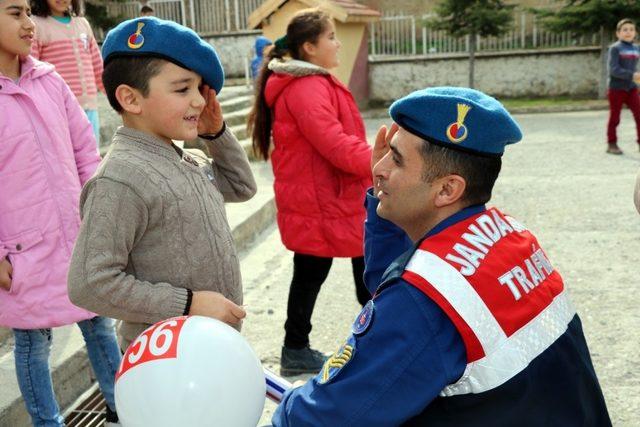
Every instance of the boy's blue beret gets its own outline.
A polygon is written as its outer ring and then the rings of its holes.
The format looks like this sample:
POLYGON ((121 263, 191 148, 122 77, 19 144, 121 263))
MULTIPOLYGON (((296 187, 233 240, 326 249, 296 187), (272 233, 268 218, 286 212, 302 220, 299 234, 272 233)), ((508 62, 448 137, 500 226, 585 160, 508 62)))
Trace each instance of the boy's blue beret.
POLYGON ((522 134, 518 125, 499 101, 474 89, 449 87, 434 87, 413 92, 407 96, 396 101, 392 104, 389 111, 392 118, 402 128, 423 139, 438 145, 483 156, 498 157, 502 155, 507 144, 512 144, 521 140, 522 134))
POLYGON ((165 59, 200 75, 205 83, 219 94, 224 82, 224 72, 219 58, 214 48, 208 43, 203 40, 192 30, 174 22, 153 17, 142 17, 122 22, 107 34, 102 47, 102 55, 106 66, 111 58, 126 56, 150 56, 165 59))

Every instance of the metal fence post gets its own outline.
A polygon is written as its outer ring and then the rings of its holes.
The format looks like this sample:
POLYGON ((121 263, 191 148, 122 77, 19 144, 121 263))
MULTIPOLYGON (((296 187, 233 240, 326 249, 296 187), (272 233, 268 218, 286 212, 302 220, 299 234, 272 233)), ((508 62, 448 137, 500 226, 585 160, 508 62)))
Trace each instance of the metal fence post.
POLYGON ((229 31, 231 30, 231 26, 230 7, 229 0, 224 0, 225 14, 225 16, 226 30, 229 31))
POLYGON ((198 31, 196 22, 195 17, 195 9, 194 0, 189 0, 190 9, 190 13, 191 27, 195 30, 193 31, 198 31))
POLYGON ((239 16, 240 14, 238 0, 234 0, 234 8, 235 26, 235 30, 239 30, 240 29, 239 16))
POLYGON ((185 5, 184 1, 181 0, 180 3, 181 16, 182 20, 182 24, 183 26, 187 26, 187 19, 185 5))
POLYGON ((373 22, 370 23, 370 27, 371 47, 371 53, 374 57, 376 55, 376 51, 375 32, 375 23, 373 22))
POLYGON ((526 43, 526 13, 522 11, 521 18, 521 48, 525 49, 526 43))
POLYGON ((415 18, 413 15, 411 18, 411 25, 412 45, 412 54, 415 55, 416 53, 416 27, 415 18))

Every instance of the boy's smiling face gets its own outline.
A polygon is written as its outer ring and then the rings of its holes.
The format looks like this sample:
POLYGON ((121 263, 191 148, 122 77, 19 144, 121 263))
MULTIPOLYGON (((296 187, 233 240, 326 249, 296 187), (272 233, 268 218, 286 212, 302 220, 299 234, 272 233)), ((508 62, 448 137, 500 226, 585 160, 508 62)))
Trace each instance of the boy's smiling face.
POLYGON ((616 31, 616 34, 619 39, 628 43, 632 43, 636 36, 636 29, 634 24, 630 23, 626 23, 620 27, 620 30, 616 31))
POLYGON ((188 140, 195 139, 198 134, 198 119, 205 106, 205 100, 200 91, 202 78, 197 74, 167 61, 158 74, 149 80, 149 92, 145 98, 140 93, 137 99, 138 111, 134 119, 134 127, 158 137, 169 143, 173 140, 188 140))

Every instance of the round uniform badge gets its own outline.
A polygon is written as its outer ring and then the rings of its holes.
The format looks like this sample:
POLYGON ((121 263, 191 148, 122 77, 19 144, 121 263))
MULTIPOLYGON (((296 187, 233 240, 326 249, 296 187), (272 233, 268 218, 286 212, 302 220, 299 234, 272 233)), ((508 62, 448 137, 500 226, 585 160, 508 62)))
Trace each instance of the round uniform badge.
POLYGON ((352 333, 357 336, 363 334, 367 331, 371 324, 373 319, 375 307, 373 300, 369 300, 363 308, 360 313, 356 318, 352 326, 352 333))

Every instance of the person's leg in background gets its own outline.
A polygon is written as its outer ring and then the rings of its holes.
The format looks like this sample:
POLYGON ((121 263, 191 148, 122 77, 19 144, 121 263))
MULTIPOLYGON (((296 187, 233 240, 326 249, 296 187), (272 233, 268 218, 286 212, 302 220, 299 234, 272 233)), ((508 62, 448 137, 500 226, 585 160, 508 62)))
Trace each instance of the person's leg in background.
POLYGON ((364 274, 365 266, 364 257, 351 258, 352 265, 352 269, 355 285, 356 291, 356 295, 357 299, 361 306, 364 306, 370 300, 372 296, 369 292, 365 285, 364 280, 364 274))
POLYGON ((60 412, 53 388, 49 364, 49 360, 52 338, 52 329, 35 329, 31 330, 13 329, 15 340, 14 356, 15 360, 15 366, 18 384, 23 397, 27 411, 31 417, 34 427, 57 427, 64 426, 64 420, 60 412))
POLYGON ((287 319, 285 323, 285 337, 281 355, 281 375, 286 376, 318 372, 324 363, 325 355, 309 347, 309 335, 312 328, 311 319, 318 294, 322 285, 326 279, 332 264, 332 258, 319 257, 295 253, 294 258, 293 276, 289 292, 287 308, 287 319))
POLYGON ((97 316, 94 318, 82 321, 77 323, 83 335, 85 341, 88 354, 92 367, 97 379, 102 393, 107 403, 107 422, 114 423, 118 421, 114 395, 114 388, 115 376, 121 360, 121 352, 116 338, 113 320, 105 317, 97 316))
POLYGON ((608 144, 606 152, 612 154, 622 154, 622 153, 617 144, 617 126, 619 125, 622 106, 627 97, 627 92, 623 90, 610 89, 608 90, 609 110, 609 118, 607 128, 607 140, 608 144))
POLYGON ((84 110, 92 126, 94 133, 96 141, 97 147, 99 149, 101 145, 100 130, 100 124, 98 112, 97 110, 84 110))
POLYGON ((640 148, 640 97, 637 87, 629 91, 626 101, 626 104, 630 110, 634 118, 636 127, 636 140, 640 148))

